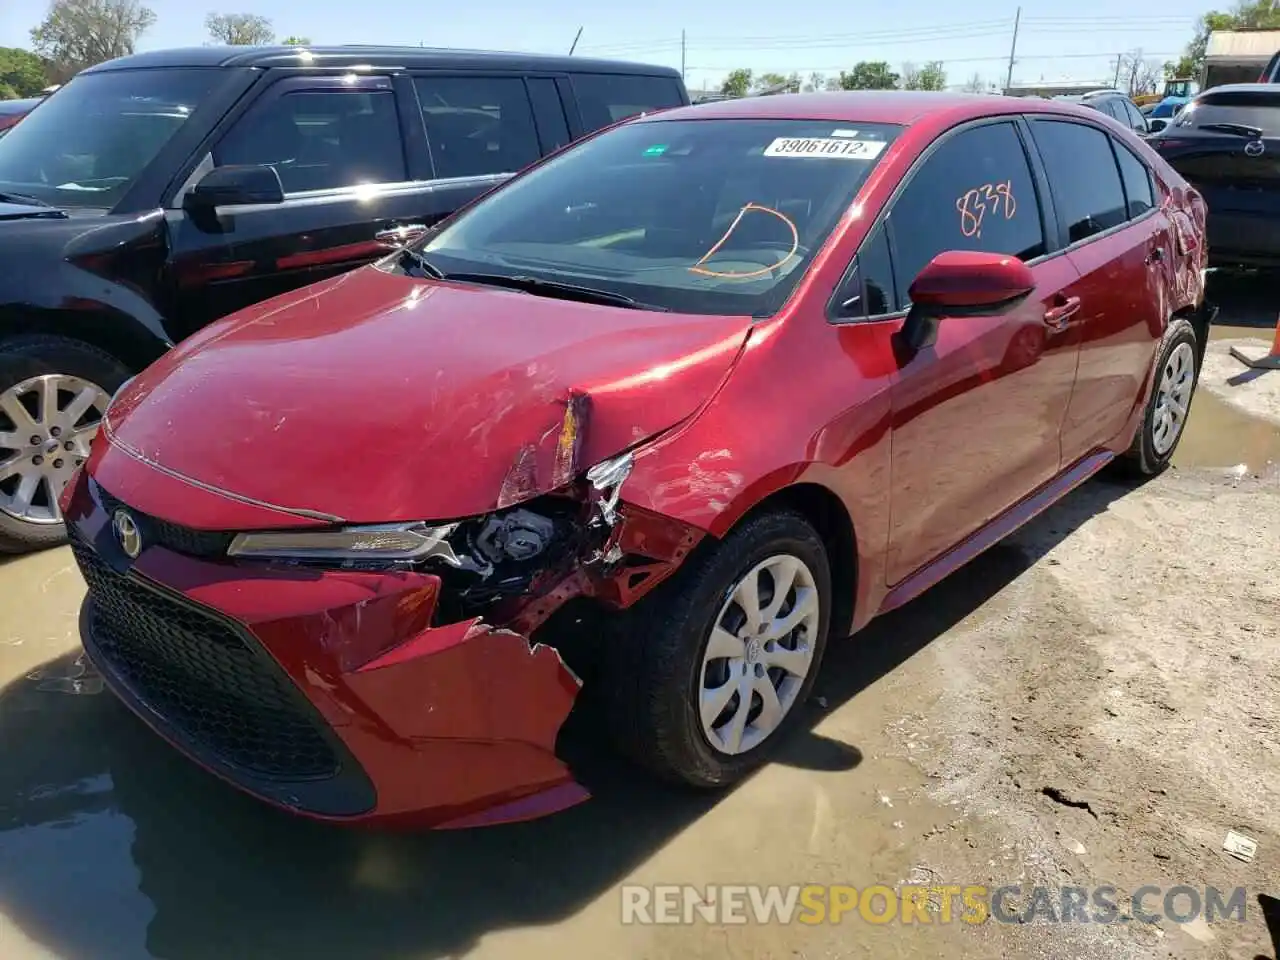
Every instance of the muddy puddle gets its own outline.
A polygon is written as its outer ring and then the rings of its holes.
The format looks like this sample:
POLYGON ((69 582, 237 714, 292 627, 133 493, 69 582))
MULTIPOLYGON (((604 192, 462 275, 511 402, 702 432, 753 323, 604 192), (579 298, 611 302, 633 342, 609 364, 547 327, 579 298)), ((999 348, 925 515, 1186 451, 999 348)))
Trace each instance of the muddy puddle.
POLYGON ((1236 468, 1242 464, 1249 475, 1273 472, 1280 468, 1280 427, 1266 420, 1248 415, 1207 390, 1198 390, 1194 398, 1191 415, 1173 461, 1177 468, 1236 468))

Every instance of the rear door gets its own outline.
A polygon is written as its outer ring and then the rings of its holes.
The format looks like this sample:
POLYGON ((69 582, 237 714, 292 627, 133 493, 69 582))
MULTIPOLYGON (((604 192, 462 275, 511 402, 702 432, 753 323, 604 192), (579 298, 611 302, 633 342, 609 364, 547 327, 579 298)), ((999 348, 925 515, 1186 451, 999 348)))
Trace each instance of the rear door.
POLYGON ((1118 438, 1141 394, 1164 323, 1162 271, 1172 267, 1172 241, 1168 219, 1155 203, 1150 172, 1136 154, 1100 127, 1073 120, 1035 117, 1028 122, 1047 175, 1059 229, 1058 243, 1065 245, 1079 276, 1064 293, 1080 307, 1074 322, 1082 328, 1076 384, 1062 426, 1062 454, 1064 466, 1118 438))
POLYGON ((286 197, 283 203, 220 208, 216 224, 199 225, 181 209, 181 192, 166 213, 171 245, 162 288, 163 310, 176 336, 185 336, 212 320, 256 302, 356 267, 386 252, 373 238, 379 229, 439 218, 448 206, 414 175, 424 173, 421 128, 408 90, 388 76, 316 76, 288 77, 273 83, 222 133, 187 182, 188 188, 213 166, 235 164, 271 164, 279 173, 286 197))

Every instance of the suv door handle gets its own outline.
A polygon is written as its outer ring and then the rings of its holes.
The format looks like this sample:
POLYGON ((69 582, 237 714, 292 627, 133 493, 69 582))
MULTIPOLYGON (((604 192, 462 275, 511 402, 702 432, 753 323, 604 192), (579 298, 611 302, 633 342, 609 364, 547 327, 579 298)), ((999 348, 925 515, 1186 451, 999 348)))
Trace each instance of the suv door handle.
POLYGON ((400 248, 421 239, 427 233, 429 228, 422 224, 404 224, 377 231, 374 236, 374 240, 381 245, 391 248, 400 248))
POLYGON ((1060 302, 1055 306, 1046 310, 1044 317, 1045 324, 1054 329, 1061 329, 1066 326, 1070 318, 1076 314, 1081 308, 1081 301, 1079 297, 1073 296, 1064 298, 1059 298, 1060 302))

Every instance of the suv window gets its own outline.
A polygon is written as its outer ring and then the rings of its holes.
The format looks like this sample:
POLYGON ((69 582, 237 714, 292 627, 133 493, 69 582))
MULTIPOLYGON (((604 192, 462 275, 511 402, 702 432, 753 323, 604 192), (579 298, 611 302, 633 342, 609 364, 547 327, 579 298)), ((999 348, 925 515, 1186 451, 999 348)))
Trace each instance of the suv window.
POLYGON ((1109 135, 1100 130, 1083 124, 1066 121, 1032 119, 1030 124, 1046 168, 1059 220, 1067 228, 1068 242, 1075 243, 1125 222, 1127 218, 1124 192, 1109 135))
POLYGON ((363 184, 400 182, 408 179, 394 95, 391 91, 298 91, 269 100, 242 118, 213 151, 216 165, 255 164, 274 166, 287 193, 348 187, 363 184))
POLYGON ((1203 128, 1207 125, 1225 123, 1244 125, 1261 129, 1265 135, 1272 136, 1280 135, 1280 85, 1274 89, 1209 91, 1200 95, 1187 104, 1177 116, 1173 125, 1177 127, 1194 127, 1203 128))
POLYGON ((1127 214, 1130 219, 1135 218, 1154 208, 1155 203, 1154 193, 1150 173, 1146 165, 1140 160, 1125 146, 1118 143, 1114 145, 1122 177, 1127 203, 1127 214))
POLYGON ((414 79, 432 154, 436 176, 441 178, 513 173, 539 159, 541 152, 531 106, 524 80, 518 77, 449 76, 423 76, 414 79))
POLYGON ((638 114, 683 105, 684 101, 679 84, 674 78, 648 76, 597 74, 574 74, 571 80, 578 101, 583 122, 588 132, 638 114))
POLYGON ((1118 101, 1122 106, 1127 118, 1127 123, 1135 132, 1144 133, 1148 130, 1148 126, 1145 119, 1138 108, 1130 101, 1126 100, 1118 101))
POLYGON ((961 132, 945 140, 918 169, 888 214, 894 245, 894 267, 906 303, 905 289, 936 255, 947 250, 969 250, 1011 254, 1028 261, 1047 252, 1040 212, 1030 168, 1019 136, 1011 123, 994 123, 961 132))

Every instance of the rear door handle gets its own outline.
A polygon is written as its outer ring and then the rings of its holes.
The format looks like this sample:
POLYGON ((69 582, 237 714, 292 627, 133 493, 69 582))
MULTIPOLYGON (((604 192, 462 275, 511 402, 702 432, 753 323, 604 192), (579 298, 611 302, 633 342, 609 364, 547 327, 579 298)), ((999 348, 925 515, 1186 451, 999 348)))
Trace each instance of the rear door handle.
POLYGON ((1044 317, 1045 324, 1054 329, 1060 329, 1066 326, 1070 318, 1080 310, 1081 302, 1079 297, 1073 296, 1071 297, 1063 298, 1059 304, 1046 310, 1044 317))

